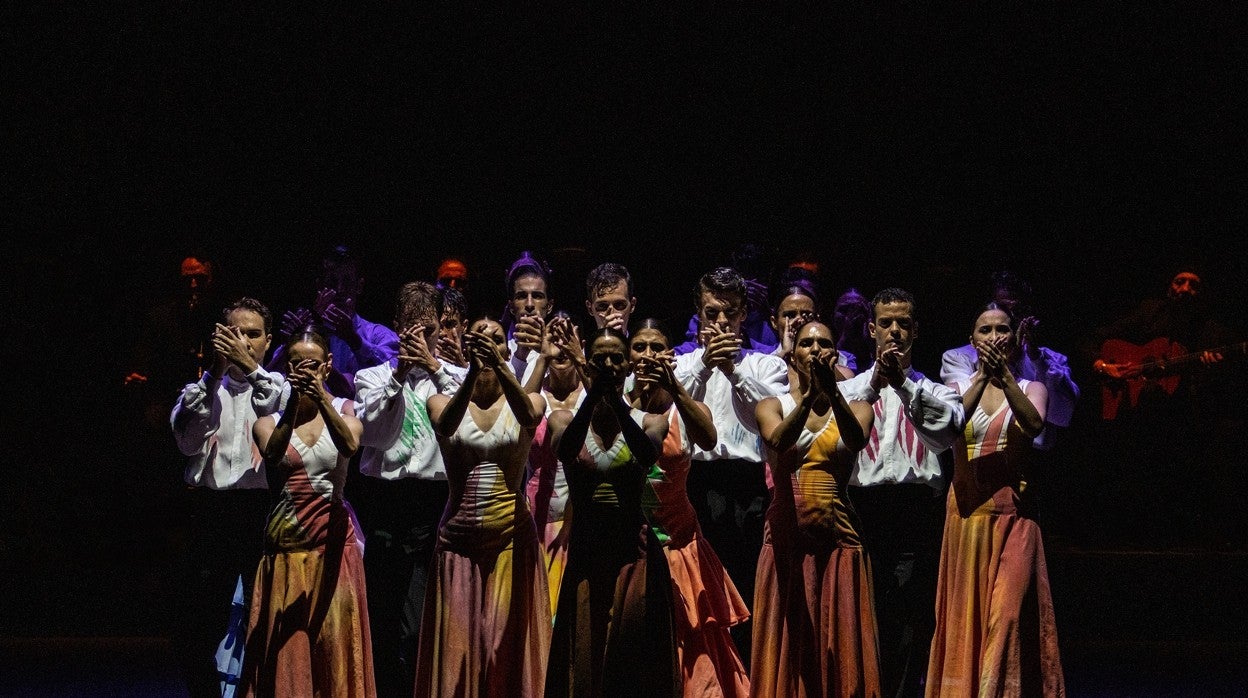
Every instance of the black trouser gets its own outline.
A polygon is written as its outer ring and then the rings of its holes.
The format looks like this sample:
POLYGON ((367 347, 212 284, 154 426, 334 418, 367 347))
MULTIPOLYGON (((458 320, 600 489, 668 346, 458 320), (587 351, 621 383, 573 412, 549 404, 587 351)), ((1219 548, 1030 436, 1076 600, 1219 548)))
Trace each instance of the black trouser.
POLYGON ((941 492, 921 483, 864 487, 849 487, 849 497, 861 520, 863 544, 871 560, 880 652, 882 696, 922 696, 931 642, 935 627, 935 596, 946 500, 941 492))
POLYGON ((263 551, 265 532, 272 499, 266 489, 214 490, 206 488, 187 488, 182 499, 186 525, 184 542, 178 553, 178 572, 182 577, 181 588, 176 591, 171 638, 191 697, 209 696, 218 698, 221 694, 215 659, 216 648, 226 634, 237 580, 242 575, 245 607, 250 606, 253 583, 263 551))
MULTIPOLYGON (((763 541, 764 520, 771 496, 766 486, 763 463, 736 459, 722 459, 711 461, 693 461, 687 483, 687 492, 697 515, 704 536, 713 548, 745 602, 752 610, 756 569, 763 541)), ((750 665, 751 624, 743 623, 730 628, 730 633, 746 668, 750 665)))
POLYGON ((412 696, 414 677, 427 579, 440 521, 448 498, 448 482, 404 478, 391 481, 365 476, 359 482, 361 492, 356 510, 366 535, 364 562, 376 684, 379 696, 412 696))

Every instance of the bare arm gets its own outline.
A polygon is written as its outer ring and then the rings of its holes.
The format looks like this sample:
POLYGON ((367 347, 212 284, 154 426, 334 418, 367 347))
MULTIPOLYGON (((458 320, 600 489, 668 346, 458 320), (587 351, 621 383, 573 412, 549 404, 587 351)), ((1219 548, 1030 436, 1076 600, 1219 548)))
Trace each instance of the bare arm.
POLYGON ((426 402, 428 414, 437 434, 444 437, 448 437, 454 434, 462 422, 467 410, 477 380, 482 369, 479 363, 470 359, 470 367, 462 385, 451 397, 438 393, 431 395, 426 402))
POLYGON ((643 356, 640 363, 647 368, 646 374, 654 377, 660 387, 668 391, 673 397, 674 403, 685 424, 686 430, 691 441, 700 448, 707 450, 713 449, 718 439, 718 434, 709 409, 705 404, 694 399, 674 375, 674 357, 669 350, 653 359, 643 356))

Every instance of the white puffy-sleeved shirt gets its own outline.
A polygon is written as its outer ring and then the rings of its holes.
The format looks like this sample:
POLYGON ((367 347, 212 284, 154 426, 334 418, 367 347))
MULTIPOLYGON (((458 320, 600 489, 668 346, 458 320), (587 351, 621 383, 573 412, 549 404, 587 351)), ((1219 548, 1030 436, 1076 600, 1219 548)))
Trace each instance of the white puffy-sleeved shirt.
POLYGON ((507 342, 510 352, 511 357, 508 364, 512 371, 517 377, 521 385, 525 385, 532 374, 540 352, 536 350, 530 350, 527 355, 523 358, 518 357, 519 346, 513 338, 508 338, 507 342))
POLYGON ((412 478, 427 480, 446 480, 446 473, 434 430, 428 415, 426 404, 427 398, 436 393, 453 395, 461 386, 467 370, 444 362, 432 376, 420 368, 413 369, 401 385, 395 378, 397 358, 388 362, 360 370, 355 377, 356 390, 355 411, 363 425, 359 466, 361 474, 385 480, 412 478))
MULTIPOLYGON (((1048 403, 1045 422, 1060 427, 1069 427, 1080 392, 1079 388, 1073 380, 1067 357, 1046 347, 1039 347, 1040 358, 1036 362, 1024 353, 1017 378, 1043 383, 1048 390, 1048 403)), ((974 373, 978 354, 971 344, 944 351, 942 358, 941 379, 946 385, 969 381, 974 373)), ((1054 435, 1051 430, 1045 429, 1032 442, 1033 447, 1042 450, 1050 450, 1054 444, 1054 435)))
POLYGON ((213 391, 207 385, 214 377, 206 371, 199 381, 186 385, 169 418, 179 451, 188 458, 183 478, 188 485, 218 490, 241 489, 267 489, 268 485, 259 451, 254 444, 252 428, 258 417, 271 415, 278 410, 286 382, 283 376, 258 368, 242 379, 236 378, 236 371, 227 371, 213 391))
POLYGON ((761 463, 764 458, 754 407, 763 399, 788 392, 788 369, 784 361, 773 354, 744 350, 730 376, 717 369, 707 368, 702 361, 706 348, 699 347, 693 351, 676 357, 675 376, 694 399, 705 403, 710 411, 719 436, 716 446, 708 451, 695 446, 692 459, 699 460, 738 459, 761 463))
POLYGON ((965 418, 961 397, 954 389, 932 381, 912 368, 907 369, 905 379, 899 390, 887 385, 878 393, 870 384, 875 369, 873 365, 866 370, 838 384, 840 392, 848 400, 865 400, 873 405, 875 421, 866 446, 859 454, 850 479, 850 485, 865 486, 912 483, 925 484, 937 489, 943 488, 944 480, 939 455, 951 447, 961 432, 965 418))

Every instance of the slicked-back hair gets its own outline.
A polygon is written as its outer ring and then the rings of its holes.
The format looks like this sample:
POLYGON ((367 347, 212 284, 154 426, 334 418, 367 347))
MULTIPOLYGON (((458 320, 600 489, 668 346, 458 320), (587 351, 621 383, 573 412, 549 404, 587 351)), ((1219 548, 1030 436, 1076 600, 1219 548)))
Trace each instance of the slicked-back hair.
POLYGON ((663 335, 665 341, 671 347, 670 336, 663 326, 662 322, 656 318, 652 317, 647 317, 635 323, 632 328, 630 336, 634 336, 639 332, 647 329, 656 331, 663 335))
POLYGON ((613 288, 621 282, 626 283, 626 293, 631 299, 634 294, 633 283, 630 273, 624 265, 607 261, 595 267, 588 273, 586 280, 586 289, 587 299, 591 301, 598 295, 613 288))
POLYGON ((1013 313, 1007 308, 994 301, 989 301, 977 312, 976 317, 977 317, 987 311, 996 310, 1003 312, 1007 317, 1011 325, 1011 327, 1015 329, 1015 319, 1013 313))
POLYGON ((917 307, 913 295, 909 292, 903 289, 896 287, 889 287, 878 292, 874 297, 872 301, 872 317, 874 318, 877 310, 880 305, 899 302, 911 304, 911 318, 917 318, 917 307))
POLYGON ((442 295, 434 284, 421 280, 405 282, 400 288, 397 295, 395 313, 395 329, 400 332, 413 325, 421 323, 436 327, 442 314, 443 306, 442 295))
POLYGON ((294 335, 287 347, 291 347, 298 343, 309 342, 315 344, 323 350, 324 354, 327 358, 330 356, 331 352, 329 343, 324 333, 314 324, 308 324, 298 331, 294 335))
POLYGON ((601 338, 608 337, 618 339, 626 349, 629 345, 628 337, 621 331, 617 329, 609 327, 596 328, 586 341, 585 345, 587 353, 592 353, 592 349, 594 342, 601 338))
POLYGON ((530 275, 535 275, 541 278, 545 283, 549 294, 551 282, 550 271, 545 262, 538 260, 530 251, 523 251, 520 257, 515 260, 509 268, 505 278, 507 296, 509 301, 514 293, 515 282, 520 278, 530 275))
POLYGON ((713 295, 735 295, 744 303, 747 297, 747 293, 745 281, 741 274, 732 267, 720 266, 703 275, 699 280, 695 290, 695 308, 701 304, 701 297, 704 292, 709 292, 713 295))
POLYGON ((813 284, 802 281, 794 281, 777 288, 777 291, 773 295, 771 306, 773 316, 778 309, 781 302, 788 297, 792 295, 803 295, 811 299, 817 315, 822 315, 820 300, 813 284))
POLYGON ((228 304, 222 311, 222 318, 228 322, 229 315, 236 310, 246 310, 254 312, 261 316, 263 320, 265 335, 272 334, 272 329, 273 317, 271 312, 265 304, 255 298, 243 296, 228 304))

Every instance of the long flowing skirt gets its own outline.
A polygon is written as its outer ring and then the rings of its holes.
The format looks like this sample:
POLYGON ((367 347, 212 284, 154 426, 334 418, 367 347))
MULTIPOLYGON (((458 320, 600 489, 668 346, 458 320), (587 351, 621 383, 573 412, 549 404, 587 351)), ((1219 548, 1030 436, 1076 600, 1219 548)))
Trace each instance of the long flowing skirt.
POLYGON ((751 696, 786 698, 793 696, 880 696, 878 644, 869 565, 861 547, 835 547, 824 553, 801 553, 766 543, 761 551, 757 573, 752 636, 751 696))
POLYGON ((415 691, 417 696, 543 696, 552 624, 544 556, 532 526, 518 528, 511 545, 495 553, 471 556, 440 548, 435 554, 434 572, 425 601, 415 691))
POLYGON ((312 695, 337 698, 360 698, 376 696, 362 551, 363 547, 352 527, 344 543, 331 543, 318 550, 267 553, 262 560, 254 584, 242 683, 243 695, 271 698, 305 698, 312 695))
MULTIPOLYGON (((1064 678, 1059 655, 1055 619, 1040 529, 1034 520, 1011 513, 974 513, 969 516, 959 515, 952 493, 945 524, 937 593, 936 626, 928 667, 927 696, 1065 696, 1064 678)), ((994 496, 998 503, 1009 498, 1008 491, 994 496)))

